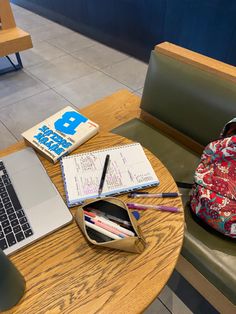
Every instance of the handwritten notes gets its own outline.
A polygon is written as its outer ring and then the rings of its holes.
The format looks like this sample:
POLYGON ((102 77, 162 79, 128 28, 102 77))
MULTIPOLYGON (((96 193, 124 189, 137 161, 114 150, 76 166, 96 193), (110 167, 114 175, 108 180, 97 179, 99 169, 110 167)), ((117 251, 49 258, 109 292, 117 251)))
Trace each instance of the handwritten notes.
POLYGON ((149 161, 146 156, 142 147, 139 143, 135 143, 121 146, 116 146, 111 148, 64 157, 61 162, 62 171, 68 206, 74 206, 89 198, 94 198, 98 196, 98 189, 104 163, 107 154, 110 154, 110 160, 103 189, 102 196, 114 195, 159 184, 159 181, 149 161))

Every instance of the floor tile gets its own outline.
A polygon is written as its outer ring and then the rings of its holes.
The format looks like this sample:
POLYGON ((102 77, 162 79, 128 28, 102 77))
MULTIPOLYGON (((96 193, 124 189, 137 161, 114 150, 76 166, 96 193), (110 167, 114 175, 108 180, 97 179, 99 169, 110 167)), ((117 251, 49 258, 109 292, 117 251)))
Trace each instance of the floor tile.
POLYGON ((34 14, 27 13, 27 11, 25 12, 21 12, 18 14, 14 15, 15 17, 16 25, 24 30, 29 32, 36 28, 45 27, 47 24, 48 26, 50 25, 50 21, 38 15, 34 14))
POLYGON ((72 55, 79 58, 79 59, 100 69, 107 67, 113 64, 128 58, 128 55, 125 54, 100 43, 98 43, 94 45, 93 46, 82 49, 79 50, 72 53, 72 55))
POLYGON ((22 27, 20 25, 22 21, 23 24, 26 18, 27 20, 27 16, 32 16, 32 13, 30 11, 24 10, 14 10, 13 8, 13 12, 16 24, 18 27, 22 27))
POLYGON ((0 120, 2 120, 6 126, 18 140, 22 139, 21 137, 21 133, 31 127, 63 108, 71 104, 62 97, 52 90, 48 90, 37 95, 31 97, 24 100, 8 106, 7 108, 0 110, 0 120))
POLYGON ((95 71, 95 69, 82 62, 75 58, 69 55, 63 56, 50 61, 43 63, 39 65, 28 68, 29 72, 49 86, 52 87, 63 84, 72 80, 86 75, 95 71))
POLYGON ((118 82, 114 80, 108 76, 98 71, 91 74, 75 80, 67 84, 56 87, 55 89, 58 93, 62 95, 72 103, 78 108, 80 108, 90 104, 95 101, 112 93, 120 89, 128 88, 127 87, 118 82))
POLYGON ((171 312, 165 307, 161 301, 157 298, 143 313, 144 314, 170 314, 171 312))
POLYGON ((47 24, 40 27, 38 27, 30 29, 23 29, 29 32, 34 41, 38 41, 47 40, 50 42, 52 38, 58 38, 62 41, 69 35, 75 32, 65 27, 53 22, 49 21, 47 24))
POLYGON ((143 89, 142 87, 141 89, 139 89, 135 91, 133 91, 134 94, 140 97, 142 97, 143 89))
POLYGON ((50 39, 50 43, 55 46, 64 50, 67 52, 71 53, 72 52, 77 51, 84 48, 89 47, 97 43, 97 42, 76 32, 72 32, 66 36, 61 36, 61 35, 50 39))
POLYGON ((0 57, 0 70, 3 70, 11 66, 11 65, 7 58, 5 57, 0 57))
POLYGON ((137 60, 133 58, 129 58, 125 60, 114 64, 102 70, 108 74, 115 79, 119 81, 125 85, 135 90, 139 89, 143 87, 146 75, 148 65, 145 63, 137 60))
POLYGON ((176 314, 190 314, 194 313, 178 298, 178 296, 167 286, 166 285, 158 297, 161 301, 167 307, 171 313, 176 314))
POLYGON ((141 95, 143 94, 143 88, 139 88, 141 89, 136 90, 137 93, 141 95))
POLYGON ((0 139, 1 137, 0 145, 0 149, 3 149, 17 142, 17 140, 9 131, 0 121, 0 139))
POLYGON ((34 77, 29 73, 25 70, 19 70, 19 71, 6 74, 0 76, 0 108, 16 102, 26 98, 48 89, 48 86, 47 86, 34 77))
MULTIPOLYGON (((20 54, 24 68, 27 68, 34 65, 40 64, 46 61, 49 61, 58 57, 62 56, 66 54, 65 51, 61 50, 58 48, 49 44, 48 42, 44 41, 35 41, 37 42, 33 42, 33 48, 20 52, 20 54)), ((15 59, 15 56, 13 56, 13 59, 15 59)))

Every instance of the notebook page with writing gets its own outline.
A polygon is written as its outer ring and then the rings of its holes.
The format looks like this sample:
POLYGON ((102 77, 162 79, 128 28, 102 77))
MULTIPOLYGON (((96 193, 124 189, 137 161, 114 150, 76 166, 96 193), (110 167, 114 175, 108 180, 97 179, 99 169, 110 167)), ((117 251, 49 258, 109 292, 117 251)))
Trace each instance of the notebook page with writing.
POLYGON ((134 190, 158 185, 159 181, 149 161, 146 156, 142 147, 139 143, 134 143, 90 152, 73 155, 62 158, 61 162, 61 166, 68 207, 71 207, 81 203, 86 199, 98 197, 98 190, 101 177, 106 156, 108 154, 110 155, 110 159, 101 196, 107 196, 116 195, 134 190))

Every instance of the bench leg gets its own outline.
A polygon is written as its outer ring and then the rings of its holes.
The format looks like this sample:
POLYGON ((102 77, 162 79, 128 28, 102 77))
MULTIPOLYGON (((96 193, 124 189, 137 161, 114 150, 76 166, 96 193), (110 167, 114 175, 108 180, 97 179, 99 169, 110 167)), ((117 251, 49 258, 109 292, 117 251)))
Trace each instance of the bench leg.
POLYGON ((18 60, 19 69, 23 68, 23 66, 19 52, 17 52, 16 54, 17 62, 18 60))
POLYGON ((11 66, 9 67, 4 68, 0 70, 0 75, 14 71, 17 71, 23 68, 23 66, 19 52, 18 52, 14 55, 16 55, 17 62, 16 64, 11 60, 9 56, 6 56, 7 60, 10 62, 11 66))

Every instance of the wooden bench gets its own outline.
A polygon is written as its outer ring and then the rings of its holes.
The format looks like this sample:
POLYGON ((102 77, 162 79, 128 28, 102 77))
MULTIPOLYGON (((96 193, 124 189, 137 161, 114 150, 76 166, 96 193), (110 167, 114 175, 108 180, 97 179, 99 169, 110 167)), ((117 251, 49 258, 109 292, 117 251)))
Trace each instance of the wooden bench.
POLYGON ((20 56, 19 52, 33 47, 31 37, 28 33, 17 27, 15 21, 12 10, 10 4, 8 0, 0 0, 0 57, 7 57, 10 63, 11 63, 11 67, 1 70, 1 74, 14 70, 20 70, 23 66, 20 56), (16 54, 17 64, 13 63, 13 61, 7 56, 11 54, 16 54))
MULTIPOLYGON (((204 146, 210 141, 218 136, 225 122, 235 116, 236 90, 236 71, 234 67, 168 43, 162 43, 155 48, 151 55, 140 108, 138 97, 128 92, 122 91, 114 94, 107 99, 99 101, 95 104, 84 109, 84 113, 101 125, 101 129, 108 130, 139 142, 155 154, 167 167, 177 181, 192 182, 193 174, 204 146)), ((186 220, 185 237, 181 255, 176 266, 177 271, 194 287, 221 313, 236 313, 236 271, 235 242, 223 237, 209 229, 205 228, 195 221, 187 205, 185 209, 186 220)), ((184 195, 185 202, 189 195, 184 195)))

